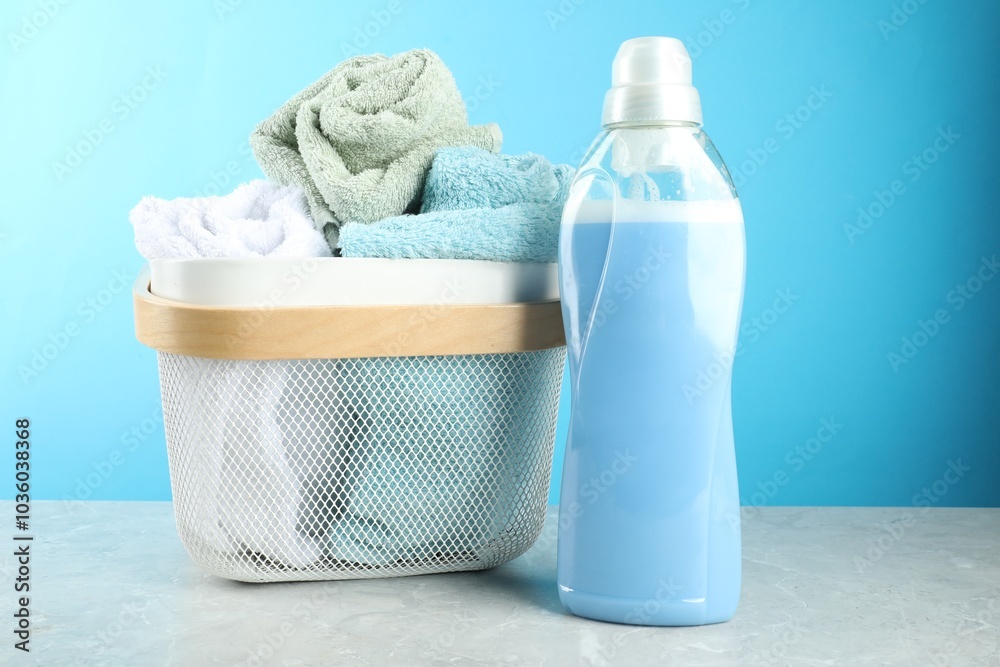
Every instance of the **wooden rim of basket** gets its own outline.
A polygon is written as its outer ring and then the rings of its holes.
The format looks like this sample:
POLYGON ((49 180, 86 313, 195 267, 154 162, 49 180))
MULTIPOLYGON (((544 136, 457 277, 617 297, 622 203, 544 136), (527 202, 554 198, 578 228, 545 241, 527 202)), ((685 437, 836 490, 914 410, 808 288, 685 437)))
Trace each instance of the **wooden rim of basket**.
POLYGON ((566 345, 559 301, 489 305, 317 306, 303 307, 221 307, 186 304, 159 297, 151 293, 148 271, 142 271, 133 288, 136 337, 141 343, 162 352, 205 358, 254 360, 389 357, 507 353, 547 349, 566 345))

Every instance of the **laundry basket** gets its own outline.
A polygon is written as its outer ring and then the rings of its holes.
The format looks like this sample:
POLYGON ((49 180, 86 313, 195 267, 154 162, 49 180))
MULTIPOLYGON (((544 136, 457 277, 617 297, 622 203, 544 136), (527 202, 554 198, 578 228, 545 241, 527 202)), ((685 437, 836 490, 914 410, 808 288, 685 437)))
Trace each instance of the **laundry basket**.
MULTIPOLYGON (((142 272, 133 289, 137 339, 157 350, 169 464, 178 532, 190 556, 203 569, 225 578, 251 582, 370 578, 482 569, 509 561, 526 551, 541 532, 545 511, 565 351, 558 299, 497 303, 434 302, 363 305, 317 303, 304 287, 291 296, 264 289, 278 274, 270 263, 234 265, 214 278, 198 273, 207 265, 196 260, 162 271, 161 289, 151 289, 149 272, 142 272), (257 292, 272 299, 226 298, 226 286, 252 283, 257 275, 257 292), (162 296, 209 294, 209 304, 162 296)), ((327 269, 342 270, 339 259, 314 260, 327 269)), ((308 278, 309 289, 323 288, 315 270, 308 278)))

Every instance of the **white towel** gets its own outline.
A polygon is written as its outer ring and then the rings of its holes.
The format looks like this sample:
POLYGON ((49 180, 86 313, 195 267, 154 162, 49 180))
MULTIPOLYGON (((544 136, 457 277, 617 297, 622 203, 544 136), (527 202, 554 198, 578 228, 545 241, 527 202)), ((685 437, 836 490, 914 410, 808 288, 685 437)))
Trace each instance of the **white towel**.
MULTIPOLYGON (((224 558, 259 558, 275 567, 306 569, 323 557, 328 526, 339 516, 346 493, 342 479, 337 493, 326 490, 324 483, 342 467, 345 452, 330 444, 339 442, 339 431, 347 426, 349 412, 339 404, 336 388, 325 387, 330 400, 307 411, 292 404, 304 391, 312 389, 313 376, 303 376, 295 361, 254 362, 214 360, 200 390, 190 394, 189 410, 208 413, 197 465, 210 466, 211 488, 204 490, 196 524, 202 544, 224 558)), ((137 249, 147 259, 166 259, 331 256, 330 247, 311 219, 303 190, 296 186, 281 186, 265 180, 254 180, 223 196, 166 200, 146 196, 130 213, 137 249)))
POLYGON ((256 364, 220 360, 212 364, 213 390, 202 394, 198 408, 216 416, 205 421, 214 426, 206 436, 206 459, 213 468, 209 478, 216 480, 202 512, 218 514, 209 520, 205 537, 215 549, 224 554, 252 554, 275 566, 305 570, 323 557, 329 526, 343 514, 351 483, 347 472, 354 454, 352 433, 357 421, 336 384, 337 360, 279 360, 256 364))
POLYGON ((168 200, 146 196, 130 211, 130 220, 134 228, 136 248, 145 259, 213 257, 314 257, 332 255, 329 246, 312 221, 303 190, 296 186, 281 186, 266 180, 255 180, 240 186, 229 195, 168 200))
POLYGON ((193 445, 182 449, 191 477, 201 481, 185 510, 176 513, 180 531, 196 540, 195 548, 229 569, 234 561, 253 562, 257 568, 308 570, 329 555, 328 532, 344 516, 350 495, 364 469, 364 418, 341 389, 346 377, 340 359, 255 361, 198 359, 200 372, 187 378, 186 391, 176 395, 178 413, 191 415, 193 445))
POLYGON ((217 511, 219 525, 239 550, 261 555, 273 564, 299 569, 308 567, 320 559, 324 552, 322 540, 299 530, 300 508, 305 503, 303 481, 289 462, 278 413, 289 372, 286 362, 281 361, 254 368, 240 362, 217 370, 221 378, 217 405, 211 406, 222 418, 214 421, 219 430, 206 447, 222 447, 215 507, 202 508, 207 512, 217 511))

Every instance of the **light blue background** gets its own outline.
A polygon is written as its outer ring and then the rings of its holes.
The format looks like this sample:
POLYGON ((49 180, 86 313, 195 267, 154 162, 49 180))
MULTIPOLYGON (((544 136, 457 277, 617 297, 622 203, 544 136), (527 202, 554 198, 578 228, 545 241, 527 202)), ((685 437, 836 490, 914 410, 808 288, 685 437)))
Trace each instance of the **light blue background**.
MULTIPOLYGON (((133 340, 131 298, 114 275, 133 279, 142 261, 133 248, 127 212, 143 195, 190 196, 260 175, 244 143, 250 130, 282 102, 343 59, 345 45, 368 53, 431 47, 448 63, 470 104, 472 121, 500 123, 507 153, 540 152, 555 161, 576 162, 596 131, 611 58, 622 39, 648 34, 676 35, 690 44, 709 131, 738 179, 746 215, 749 265, 741 353, 735 367, 735 418, 742 496, 748 504, 897 505, 1000 505, 1000 279, 995 277, 958 311, 948 292, 975 275, 982 259, 1000 251, 995 188, 1000 8, 995 2, 902 2, 894 19, 893 2, 624 2, 572 0, 443 3, 399 0, 400 11, 363 44, 357 37, 388 2, 211 2, 127 3, 32 1, 2 5, 3 181, 7 213, 1 219, 3 394, 0 422, 11 443, 15 416, 31 417, 35 494, 39 498, 164 499, 170 495, 154 354, 133 340), (894 369, 887 357, 941 308, 949 318, 907 364, 894 369), (906 189, 864 233, 850 241, 845 230, 897 178, 906 189), (22 381, 17 370, 73 323, 78 332, 37 375, 22 381), (960 135, 915 182, 906 161, 933 145, 941 127, 960 135), (105 120, 102 140, 77 168, 60 176, 53 165, 105 120), (148 79, 132 109, 119 99, 142 84, 148 68, 161 68, 163 80, 148 79), (795 299, 783 313, 769 311, 780 289, 795 299), (814 88, 832 93, 828 100, 805 107, 814 88), (821 429, 823 418, 840 425, 833 436, 821 429), (814 454, 800 460, 794 450, 811 444, 814 454), (964 471, 944 482, 950 462, 964 471), (783 118, 798 113, 797 128, 783 118)), ((557 449, 562 449, 566 416, 564 406, 557 449)), ((3 497, 10 498, 13 484, 0 480, 3 497)), ((0 472, 12 476, 12 459, 0 472)))

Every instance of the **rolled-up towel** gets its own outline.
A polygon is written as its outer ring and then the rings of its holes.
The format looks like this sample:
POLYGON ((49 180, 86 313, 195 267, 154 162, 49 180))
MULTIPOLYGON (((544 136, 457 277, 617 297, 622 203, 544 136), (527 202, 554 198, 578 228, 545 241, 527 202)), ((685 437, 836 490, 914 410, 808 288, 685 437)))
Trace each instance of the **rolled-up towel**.
POLYGON ((305 190, 314 221, 335 248, 339 226, 346 222, 369 223, 415 209, 436 149, 443 146, 473 145, 496 153, 503 139, 497 125, 469 126, 463 101, 450 72, 436 54, 428 50, 414 50, 394 56, 361 56, 345 61, 299 93, 255 129, 250 138, 252 150, 265 175, 278 182, 299 185, 305 190))
POLYGON ((316 230, 309 215, 303 190, 295 186, 281 186, 265 180, 255 180, 238 187, 230 195, 166 200, 149 196, 142 199, 130 212, 130 220, 134 228, 136 248, 145 259, 181 259, 203 257, 257 257, 261 256, 292 257, 330 256, 331 252, 321 233, 316 230))
POLYGON ((495 155, 474 147, 445 147, 437 152, 426 180, 420 215, 393 216, 371 224, 346 224, 341 231, 338 248, 344 257, 467 259, 522 262, 556 262, 560 218, 574 170, 567 165, 553 165, 542 156, 529 153, 518 156, 495 155))

